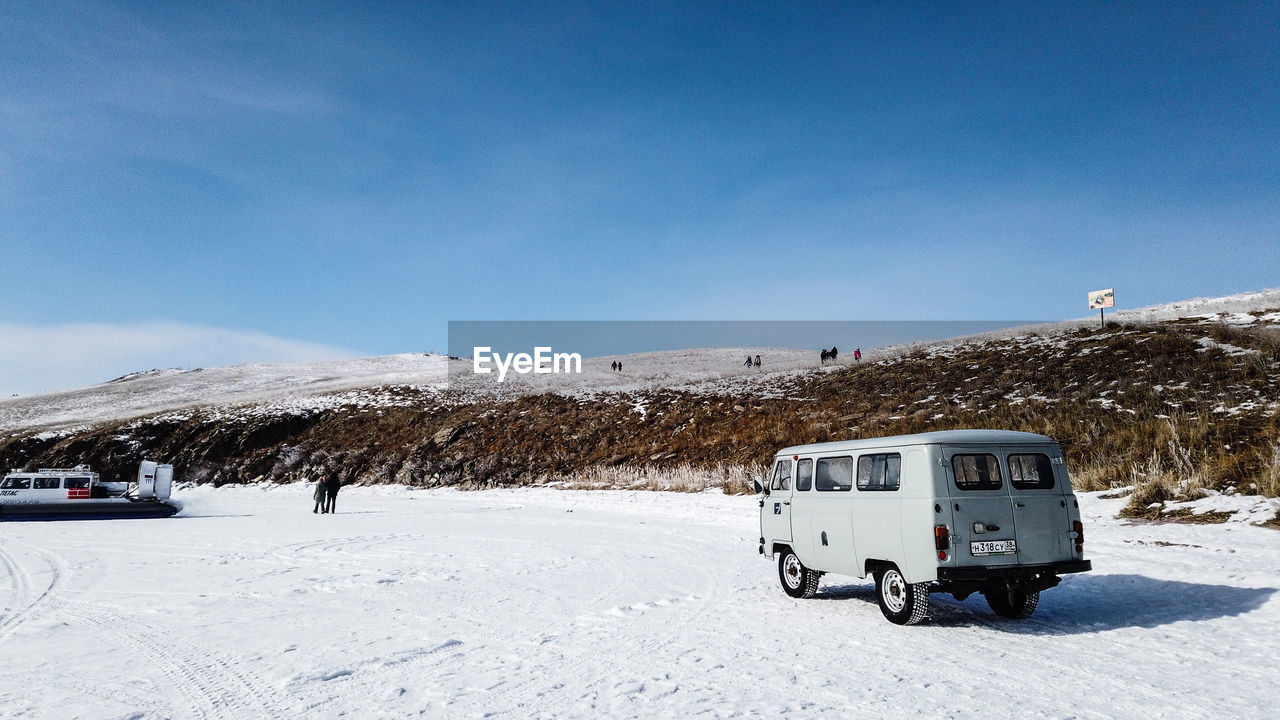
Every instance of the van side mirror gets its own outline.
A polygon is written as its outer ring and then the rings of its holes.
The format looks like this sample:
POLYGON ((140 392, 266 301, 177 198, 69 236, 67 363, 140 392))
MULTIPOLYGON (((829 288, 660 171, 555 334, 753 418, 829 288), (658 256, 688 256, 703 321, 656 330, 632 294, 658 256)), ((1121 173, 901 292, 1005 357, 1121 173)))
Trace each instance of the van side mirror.
POLYGON ((752 482, 755 493, 759 494, 762 493, 767 496, 769 492, 767 485, 764 485, 760 476, 754 477, 752 482))

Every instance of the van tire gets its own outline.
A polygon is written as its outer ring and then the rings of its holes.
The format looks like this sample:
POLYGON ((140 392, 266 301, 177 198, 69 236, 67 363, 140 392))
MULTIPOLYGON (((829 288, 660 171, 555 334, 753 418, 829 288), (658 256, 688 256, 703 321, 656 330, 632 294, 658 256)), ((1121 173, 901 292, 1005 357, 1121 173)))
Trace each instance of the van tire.
POLYGON ((877 601, 882 612, 889 621, 899 625, 914 625, 928 616, 929 591, 927 583, 908 583, 896 565, 886 564, 878 568, 874 573, 877 601))
POLYGON ((804 566, 792 549, 788 548, 780 554, 778 566, 779 578, 784 591, 791 597, 804 599, 811 598, 816 594, 821 574, 804 566))
POLYGON ((1013 619, 1025 619, 1031 616, 1037 607, 1040 593, 1036 592, 1028 592, 1014 588, 998 588, 983 592, 988 604, 995 613, 1000 616, 1013 619))

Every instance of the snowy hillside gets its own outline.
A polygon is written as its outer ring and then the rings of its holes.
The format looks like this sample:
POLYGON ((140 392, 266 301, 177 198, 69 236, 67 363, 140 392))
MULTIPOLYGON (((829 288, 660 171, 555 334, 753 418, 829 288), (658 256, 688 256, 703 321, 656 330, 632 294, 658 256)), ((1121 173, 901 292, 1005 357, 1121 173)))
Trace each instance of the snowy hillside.
POLYGON ((471 362, 415 354, 298 366, 245 366, 188 372, 146 373, 74 392, 0 402, 0 465, 11 467, 69 466, 87 462, 109 477, 125 478, 144 456, 175 464, 180 479, 198 483, 291 482, 321 473, 336 473, 344 483, 486 488, 565 481, 580 487, 672 487, 672 473, 681 472, 680 486, 742 489, 776 448, 814 442, 975 427, 1039 432, 1058 439, 1080 489, 1132 489, 1126 512, 1135 517, 1185 517, 1213 497, 1280 497, 1280 290, 1132 311, 1137 324, 1110 323, 1104 331, 1084 320, 868 352, 860 363, 846 357, 824 367, 813 350, 717 348, 585 359, 582 375, 509 375, 506 383, 471 372, 471 362), (761 367, 744 367, 747 354, 761 356, 761 367))
MULTIPOLYGON (((502 386, 495 385, 491 376, 473 376, 469 361, 450 361, 442 356, 412 354, 296 365, 253 364, 219 368, 142 372, 108 383, 72 391, 0 400, 0 433, 75 428, 198 407, 255 405, 254 413, 292 413, 340 406, 349 402, 377 402, 376 397, 358 391, 403 385, 432 391, 454 390, 453 400, 542 392, 549 390, 581 396, 662 388, 715 392, 768 391, 796 375, 817 370, 829 372, 836 366, 819 367, 816 351, 769 348, 707 348, 586 359, 582 375, 510 375, 502 386), (741 359, 746 355, 762 355, 761 368, 743 368, 741 359), (608 368, 613 360, 623 361, 624 373, 613 372, 608 368)), ((1203 298, 1113 313, 1112 321, 1143 322, 1188 318, 1203 323, 1280 324, 1280 312, 1263 313, 1280 307, 1280 289, 1216 298, 1203 298)), ((935 352, 963 344, 1025 336, 1063 333, 1096 323, 1094 317, 928 343, 867 350, 863 362, 872 362, 924 348, 935 352)), ((843 354, 838 366, 849 366, 853 358, 843 354)))
POLYGON ((260 486, 184 489, 182 515, 169 520, 3 524, 0 564, 0 718, 374 718, 831 717, 1261 718, 1271 716, 1280 698, 1276 628, 1280 626, 1280 532, 1237 524, 1206 526, 1125 523, 1112 519, 1123 501, 1081 498, 1094 572, 1065 577, 1027 621, 1001 620, 976 596, 962 602, 936 594, 930 621, 907 628, 883 619, 870 580, 826 575, 815 599, 793 600, 780 591, 774 564, 756 554, 756 498, 698 494, 559 491, 546 488, 468 493, 389 486, 344 489, 333 516, 312 515, 308 486, 260 486))
POLYGON ((376 398, 376 390, 390 386, 404 386, 441 393, 441 402, 555 391, 584 396, 599 392, 626 392, 659 387, 695 387, 724 382, 750 387, 816 368, 816 352, 770 348, 716 348, 645 353, 585 359, 581 375, 508 375, 500 386, 494 376, 474 375, 469 360, 451 360, 439 355, 409 354, 295 365, 253 364, 187 371, 174 370, 143 372, 84 389, 0 401, 0 432, 47 429, 56 430, 204 407, 221 407, 233 415, 239 407, 247 414, 308 412, 376 398), (742 358, 749 353, 767 358, 759 369, 743 367, 742 358), (609 366, 614 360, 622 360, 624 372, 613 372, 609 366))
POLYGON ((53 428, 123 419, 199 406, 271 403, 285 407, 296 404, 305 408, 306 399, 339 392, 394 384, 433 385, 445 382, 448 364, 444 357, 416 354, 404 354, 373 358, 290 365, 250 364, 218 368, 142 372, 84 389, 0 401, 0 432, 31 428, 53 428))
MULTIPOLYGON (((1267 325, 1280 325, 1280 288, 1213 298, 1196 298, 1132 309, 1106 312, 1105 318, 1108 323, 1140 324, 1175 321, 1182 321, 1208 326, 1222 324, 1240 327, 1267 325)), ((1099 327, 1102 319, 1097 315, 1076 319, 1021 327, 940 341, 879 349, 881 353, 890 353, 919 348, 936 351, 961 344, 1025 337, 1029 335, 1058 335, 1078 329, 1099 327)))

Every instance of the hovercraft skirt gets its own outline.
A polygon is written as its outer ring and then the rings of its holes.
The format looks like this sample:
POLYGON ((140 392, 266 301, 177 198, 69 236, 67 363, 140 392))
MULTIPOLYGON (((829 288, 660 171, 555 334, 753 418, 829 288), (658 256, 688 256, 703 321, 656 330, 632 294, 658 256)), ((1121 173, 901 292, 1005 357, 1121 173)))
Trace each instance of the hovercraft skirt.
POLYGON ((70 503, 44 503, 0 504, 0 521, 56 521, 63 520, 149 518, 169 517, 178 512, 178 508, 167 503, 147 501, 98 501, 87 500, 70 503))

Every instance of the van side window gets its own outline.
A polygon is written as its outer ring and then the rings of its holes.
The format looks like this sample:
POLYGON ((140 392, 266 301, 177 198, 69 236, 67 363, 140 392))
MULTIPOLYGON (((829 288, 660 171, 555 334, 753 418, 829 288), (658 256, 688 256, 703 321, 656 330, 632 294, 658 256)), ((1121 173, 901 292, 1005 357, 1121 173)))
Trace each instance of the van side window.
POLYGON ((859 491, 897 491, 900 486, 901 455, 897 453, 885 454, 863 455, 859 457, 857 469, 857 486, 859 491))
POLYGON ((37 477, 33 479, 33 489, 57 489, 60 485, 60 478, 56 477, 37 477))
POLYGON ((853 471, 853 457, 818 458, 816 469, 816 490, 821 491, 848 491, 852 489, 853 471))
POLYGON ((86 489, 90 487, 90 482, 89 478, 66 478, 63 487, 69 489, 86 489))
POLYGON ((791 466, 793 462, 789 459, 784 459, 777 462, 771 485, 771 490, 789 490, 792 471, 791 466))
POLYGON ((973 454, 971 455, 953 455, 952 460, 955 484, 959 490, 990 490, 1002 488, 1002 481, 998 461, 995 455, 989 454, 973 454))
POLYGON ((30 489, 31 477, 11 477, 5 479, 0 487, 3 489, 30 489))
POLYGON ((1054 477, 1051 463, 1048 455, 1036 453, 1037 454, 1012 454, 1008 456, 1008 460, 1012 486, 1018 489, 1050 489, 1054 487, 1054 477))
POLYGON ((800 459, 797 465, 796 486, 797 491, 808 491, 811 489, 813 476, 813 459, 800 459))

